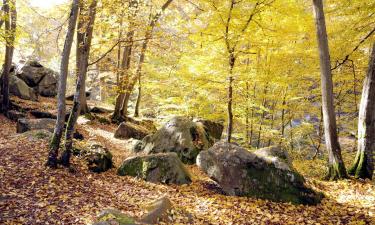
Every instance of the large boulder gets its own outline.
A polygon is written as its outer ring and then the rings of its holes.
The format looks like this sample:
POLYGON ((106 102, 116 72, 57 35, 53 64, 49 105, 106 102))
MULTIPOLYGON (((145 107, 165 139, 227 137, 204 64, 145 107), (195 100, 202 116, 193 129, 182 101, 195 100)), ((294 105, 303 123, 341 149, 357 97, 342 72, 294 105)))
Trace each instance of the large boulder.
POLYGON ((22 80, 12 74, 9 77, 9 93, 13 95, 26 100, 37 101, 38 98, 37 95, 36 91, 32 88, 31 88, 22 80))
POLYGON ((112 161, 113 156, 111 152, 105 147, 98 143, 89 141, 90 142, 76 142, 74 143, 73 154, 77 156, 79 156, 86 161, 89 170, 93 172, 98 173, 104 172, 112 168, 113 166, 113 159, 112 161))
POLYGON ((224 126, 222 123, 216 122, 210 120, 202 119, 198 119, 194 121, 197 123, 201 123, 203 126, 206 132, 212 137, 216 140, 220 140, 223 132, 224 126))
POLYGON ((144 119, 136 118, 126 117, 124 122, 131 122, 131 123, 139 125, 147 129, 150 133, 154 133, 158 130, 157 129, 155 125, 153 120, 148 119, 144 119))
POLYGON ((57 73, 50 69, 43 66, 37 61, 28 61, 16 71, 16 75, 25 82, 28 86, 37 90, 40 95, 48 97, 53 97, 57 95, 57 73))
POLYGON ((128 139, 132 138, 137 139, 142 139, 146 136, 150 134, 150 133, 147 129, 140 125, 134 124, 130 122, 122 122, 119 126, 115 132, 114 137, 120 139, 128 139))
POLYGON ((126 159, 118 169, 118 175, 123 176, 131 176, 140 178, 150 182, 158 183, 173 184, 186 184, 191 183, 191 179, 188 172, 182 163, 179 159, 176 153, 158 153, 160 154, 155 154, 143 156, 137 156, 126 159))
POLYGON ((206 151, 202 151, 197 158, 197 165, 211 178, 218 183, 226 194, 230 195, 256 197, 281 202, 290 202, 296 204, 316 204, 320 202, 322 195, 305 186, 305 179, 284 161, 274 156, 263 156, 263 153, 257 154, 251 152, 235 144, 219 142, 206 151))
POLYGON ((17 133, 23 133, 32 130, 47 130, 53 133, 56 121, 57 120, 51 119, 46 119, 48 118, 42 119, 30 119, 22 118, 17 120, 17 133))
POLYGON ((175 152, 184 163, 191 164, 195 163, 196 158, 200 151, 208 149, 213 143, 212 139, 202 126, 198 123, 196 123, 189 119, 184 117, 174 117, 169 121, 160 129, 156 133, 152 135, 146 136, 142 141, 141 145, 139 146, 139 150, 143 151, 148 154, 158 153, 163 152, 175 152))

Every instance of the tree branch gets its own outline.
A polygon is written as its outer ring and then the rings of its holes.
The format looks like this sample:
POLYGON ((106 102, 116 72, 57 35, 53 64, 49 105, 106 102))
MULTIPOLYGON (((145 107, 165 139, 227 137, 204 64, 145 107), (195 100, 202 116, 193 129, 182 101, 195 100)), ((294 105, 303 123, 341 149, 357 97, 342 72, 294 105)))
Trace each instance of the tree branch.
POLYGON ((365 42, 371 35, 375 33, 375 27, 361 40, 349 54, 348 53, 340 63, 339 59, 338 62, 339 62, 335 67, 331 68, 331 72, 332 71, 338 68, 343 65, 348 61, 350 56, 359 48, 361 44, 365 42))

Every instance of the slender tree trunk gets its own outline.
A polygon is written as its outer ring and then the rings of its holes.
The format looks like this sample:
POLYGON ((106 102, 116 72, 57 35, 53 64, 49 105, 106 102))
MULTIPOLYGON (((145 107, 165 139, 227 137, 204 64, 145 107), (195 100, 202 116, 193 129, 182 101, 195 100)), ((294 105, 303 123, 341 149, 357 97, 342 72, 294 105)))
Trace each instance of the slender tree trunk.
MULTIPOLYGON (((275 109, 278 102, 279 101, 275 100, 272 106, 272 111, 271 122, 270 129, 272 130, 274 125, 276 116, 275 113, 275 109)), ((270 146, 272 142, 272 138, 269 138, 268 143, 268 145, 266 146, 270 146)))
POLYGON ((58 85, 58 97, 57 108, 58 108, 56 124, 50 145, 50 149, 48 159, 46 165, 52 168, 57 168, 57 163, 58 151, 60 144, 64 126, 65 121, 66 107, 65 97, 66 91, 67 75, 68 77, 69 59, 72 45, 74 37, 75 29, 77 21, 79 6, 79 0, 73 0, 70 15, 68 29, 65 40, 64 48, 62 53, 60 69, 60 75, 58 85))
MULTIPOLYGON (((257 148, 260 148, 261 144, 261 140, 262 130, 264 119, 266 115, 266 112, 263 110, 261 117, 260 124, 259 123, 258 137, 257 148)), ((267 106, 267 100, 266 96, 267 94, 268 84, 266 84, 266 86, 264 87, 263 100, 262 105, 265 109, 267 106)))
POLYGON ((136 104, 135 106, 134 117, 139 117, 139 112, 140 104, 142 96, 142 90, 141 77, 140 75, 138 82, 138 94, 136 104))
POLYGON ((287 103, 286 100, 288 88, 285 88, 285 90, 282 103, 281 121, 281 133, 282 137, 284 137, 285 131, 285 119, 286 107, 287 103))
MULTIPOLYGON (((254 122, 255 110, 253 105, 251 111, 251 115, 250 132, 249 145, 252 146, 253 142, 254 125, 254 122)), ((253 93, 253 98, 252 98, 255 103, 256 91, 256 83, 254 84, 253 93)))
POLYGON ((129 72, 130 66, 133 47, 133 44, 135 23, 134 19, 138 13, 138 3, 135 1, 131 1, 129 5, 129 11, 134 13, 129 14, 128 19, 130 22, 128 31, 126 37, 127 44, 126 45, 123 52, 123 57, 121 65, 120 74, 119 84, 118 86, 119 90, 118 94, 116 98, 115 109, 112 118, 113 121, 121 121, 125 119, 122 115, 122 109, 124 102, 127 89, 126 88, 129 82, 129 76, 130 76, 129 72))
POLYGON ((358 126, 358 148, 356 156, 354 162, 353 166, 349 170, 349 174, 353 175, 357 178, 367 178, 372 179, 374 171, 374 164, 373 157, 375 145, 375 41, 372 47, 372 51, 369 64, 368 69, 367 75, 364 82, 361 100, 360 104, 358 126))
POLYGON ((6 39, 5 58, 3 70, 1 80, 2 78, 2 96, 3 96, 1 108, 3 114, 7 116, 8 111, 10 106, 9 93, 9 76, 12 63, 14 49, 14 45, 16 32, 17 11, 16 10, 16 0, 3 0, 3 8, 4 14, 9 18, 4 20, 5 26, 5 33, 7 34, 6 39))
POLYGON ((81 8, 79 16, 79 21, 77 31, 77 60, 76 64, 77 70, 77 82, 76 89, 73 102, 73 107, 68 121, 66 130, 65 135, 65 148, 61 158, 61 162, 63 166, 68 167, 70 164, 70 160, 71 152, 73 141, 73 135, 81 106, 81 100, 82 90, 82 86, 85 82, 88 65, 88 61, 90 53, 91 43, 92 39, 94 22, 95 22, 96 12, 97 0, 93 0, 89 7, 89 17, 88 22, 84 23, 83 18, 85 14, 82 7, 81 8))
POLYGON ((317 35, 319 50, 321 73, 321 81, 323 113, 326 146, 328 151, 329 158, 328 167, 328 173, 326 178, 330 180, 334 180, 347 177, 346 170, 342 159, 340 146, 338 141, 337 132, 336 119, 334 107, 332 74, 331 73, 329 49, 328 44, 328 40, 326 30, 325 19, 322 0, 313 0, 313 4, 316 23, 317 35))
POLYGON ((140 54, 139 62, 138 63, 135 77, 131 80, 130 79, 126 88, 123 104, 121 111, 122 116, 126 118, 128 113, 128 106, 130 98, 131 95, 135 85, 141 75, 147 49, 149 40, 152 36, 152 33, 153 27, 146 32, 145 39, 143 42, 140 54))
POLYGON ((233 75, 233 71, 235 63, 235 57, 233 52, 230 52, 229 57, 229 69, 228 84, 228 88, 227 95, 228 93, 227 100, 227 117, 228 121, 227 130, 227 137, 226 141, 230 144, 231 140, 233 129, 233 114, 232 110, 233 106, 233 80, 234 82, 233 75))
MULTIPOLYGON (((246 99, 245 104, 246 102, 246 107, 245 114, 246 112, 245 119, 245 139, 247 144, 249 144, 249 116, 250 112, 249 105, 250 95, 249 82, 246 82, 246 99)), ((249 61, 248 59, 247 61, 249 61)))

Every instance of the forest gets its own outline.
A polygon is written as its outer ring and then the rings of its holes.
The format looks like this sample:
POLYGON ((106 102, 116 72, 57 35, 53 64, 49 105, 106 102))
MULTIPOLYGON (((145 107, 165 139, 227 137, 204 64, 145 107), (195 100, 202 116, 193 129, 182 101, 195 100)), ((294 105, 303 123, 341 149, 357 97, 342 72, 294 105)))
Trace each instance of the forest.
POLYGON ((375 0, 1 0, 0 5, 0 177, 0 224, 65 224, 110 225, 143 224, 344 224, 356 225, 375 224, 374 150, 375 146, 375 0))

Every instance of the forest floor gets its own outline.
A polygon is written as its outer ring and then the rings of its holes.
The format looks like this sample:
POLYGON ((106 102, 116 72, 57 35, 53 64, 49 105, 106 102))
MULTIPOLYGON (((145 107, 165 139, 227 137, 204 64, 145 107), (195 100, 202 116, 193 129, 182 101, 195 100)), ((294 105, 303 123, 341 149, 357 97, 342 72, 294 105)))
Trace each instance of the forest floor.
MULTIPOLYGON (((243 197, 224 196, 218 186, 194 166, 187 166, 193 177, 193 184, 177 186, 150 183, 131 177, 121 177, 116 175, 116 168, 100 174, 89 172, 85 163, 78 158, 73 158, 73 164, 77 171, 72 173, 62 168, 55 170, 49 169, 44 166, 48 151, 48 143, 44 140, 32 140, 24 136, 16 134, 16 123, 9 120, 0 114, 0 224, 91 224, 98 212, 107 208, 116 208, 133 217, 139 217, 146 213, 146 204, 163 196, 168 196, 175 208, 169 214, 169 224, 189 224, 189 218, 185 215, 190 214, 190 223, 197 224, 375 224, 375 186, 373 182, 367 181, 346 180, 335 182, 328 182, 312 177, 306 177, 309 184, 317 190, 323 192, 326 196, 320 205, 314 206, 293 205, 286 203, 277 203, 265 200, 243 197)), ((112 138, 115 127, 110 125, 104 125, 94 122, 86 123, 83 120, 78 129, 83 132, 86 139, 94 139, 112 150, 116 167, 131 153, 123 148, 123 142, 112 138)), ((306 175, 308 171, 299 171, 306 175)))

